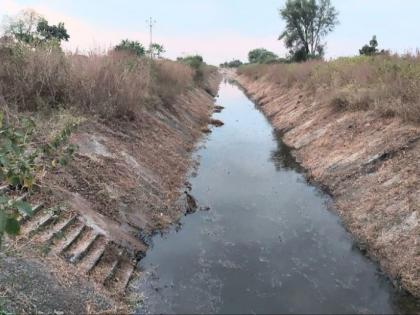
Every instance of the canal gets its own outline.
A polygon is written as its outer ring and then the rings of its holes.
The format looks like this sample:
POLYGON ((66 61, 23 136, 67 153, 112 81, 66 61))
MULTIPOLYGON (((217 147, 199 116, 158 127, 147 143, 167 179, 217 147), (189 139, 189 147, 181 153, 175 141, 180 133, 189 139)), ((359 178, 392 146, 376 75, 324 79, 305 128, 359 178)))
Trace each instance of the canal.
POLYGON ((218 104, 226 107, 222 113, 214 115, 226 124, 221 128, 214 129, 195 154, 200 163, 196 175, 191 177, 192 193, 202 208, 211 208, 185 217, 177 226, 167 233, 154 237, 152 247, 140 264, 144 276, 134 284, 143 301, 138 313, 218 313, 222 314, 285 313, 335 313, 410 313, 416 308, 412 299, 396 291, 386 277, 380 273, 376 264, 364 256, 357 248, 331 207, 329 197, 316 187, 307 183, 298 165, 281 139, 264 116, 237 86, 224 81, 221 86, 218 104))

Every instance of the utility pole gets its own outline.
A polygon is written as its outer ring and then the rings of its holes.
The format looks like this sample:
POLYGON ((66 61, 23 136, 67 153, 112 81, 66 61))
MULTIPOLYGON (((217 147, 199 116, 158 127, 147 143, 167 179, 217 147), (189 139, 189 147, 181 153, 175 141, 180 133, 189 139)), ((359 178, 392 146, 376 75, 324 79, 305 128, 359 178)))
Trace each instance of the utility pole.
POLYGON ((150 94, 151 85, 152 73, 153 53, 152 47, 153 41, 153 26, 154 26, 156 22, 151 16, 146 22, 148 25, 150 34, 149 51, 150 55, 149 64, 149 73, 147 81, 147 89, 149 92, 150 94))
POLYGON ((150 58, 153 59, 153 53, 152 49, 153 39, 153 27, 156 23, 156 21, 151 18, 153 17, 151 17, 146 21, 148 24, 150 34, 150 38, 149 47, 150 58))

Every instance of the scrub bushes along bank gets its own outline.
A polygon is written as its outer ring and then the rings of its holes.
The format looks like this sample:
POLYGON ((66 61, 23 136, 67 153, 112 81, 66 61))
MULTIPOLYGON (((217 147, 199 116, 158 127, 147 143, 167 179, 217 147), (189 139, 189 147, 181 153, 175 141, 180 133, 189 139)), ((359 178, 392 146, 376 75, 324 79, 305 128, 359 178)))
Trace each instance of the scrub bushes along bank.
POLYGON ((342 58, 331 61, 310 61, 305 63, 287 64, 263 65, 256 64, 243 66, 239 69, 239 73, 255 80, 259 79, 272 82, 286 88, 297 87, 315 91, 322 89, 324 95, 328 95, 330 103, 339 110, 373 110, 387 116, 397 116, 406 121, 420 123, 420 54, 399 56, 395 55, 365 56, 342 58))
MULTIPOLYGON (((22 44, 4 43, 0 45, 0 98, 1 106, 6 106, 22 111, 30 111, 57 108, 76 108, 86 112, 97 114, 106 119, 134 119, 140 115, 143 108, 170 104, 177 95, 194 86, 195 69, 188 65, 167 60, 153 60, 125 52, 112 51, 107 54, 92 54, 88 56, 73 54, 66 54, 59 48, 47 45, 34 49, 22 44)), ((204 75, 210 73, 205 70, 204 75)))

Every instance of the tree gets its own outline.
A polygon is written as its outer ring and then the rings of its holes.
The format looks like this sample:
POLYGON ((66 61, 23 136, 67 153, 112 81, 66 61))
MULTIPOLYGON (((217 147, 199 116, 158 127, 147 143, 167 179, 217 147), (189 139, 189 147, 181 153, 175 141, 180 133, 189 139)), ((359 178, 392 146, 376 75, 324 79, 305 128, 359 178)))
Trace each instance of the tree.
POLYGON ((63 40, 68 41, 70 37, 63 23, 59 23, 58 25, 50 25, 46 19, 34 11, 32 10, 25 10, 13 18, 8 18, 5 29, 5 35, 10 37, 19 42, 22 42, 33 46, 54 41, 59 43, 63 40))
POLYGON ((150 53, 152 57, 156 56, 156 57, 160 58, 161 54, 165 53, 166 52, 163 45, 161 45, 157 43, 153 43, 148 51, 148 53, 150 53))
POLYGON ((62 40, 68 41, 70 37, 64 25, 64 23, 60 23, 57 25, 52 25, 50 26, 47 20, 43 18, 41 18, 37 25, 37 31, 44 41, 48 41, 55 40, 59 42, 64 41, 62 40))
POLYGON ((131 41, 127 39, 126 40, 122 40, 119 45, 115 46, 114 50, 117 51, 124 51, 138 56, 141 57, 145 55, 146 51, 143 45, 137 41, 131 41))
POLYGON ((287 0, 285 7, 280 10, 280 14, 286 23, 286 27, 283 33, 280 35, 279 40, 284 40, 286 46, 289 50, 292 60, 298 62, 307 60, 311 58, 319 58, 323 57, 325 44, 322 43, 323 38, 329 33, 333 31, 338 22, 338 13, 329 0, 287 0))
POLYGON ((248 58, 250 63, 261 63, 259 64, 270 63, 276 61, 278 58, 278 56, 272 52, 267 50, 263 48, 260 48, 252 50, 248 53, 248 58))
POLYGON ((15 40, 29 44, 34 43, 37 38, 37 26, 42 17, 37 13, 33 10, 24 10, 19 13, 16 17, 7 17, 5 25, 5 35, 15 39, 15 40))
POLYGON ((360 55, 364 55, 371 56, 377 55, 379 53, 378 48, 377 50, 378 44, 377 37, 374 35, 371 40, 370 39, 369 45, 364 45, 359 51, 360 55))

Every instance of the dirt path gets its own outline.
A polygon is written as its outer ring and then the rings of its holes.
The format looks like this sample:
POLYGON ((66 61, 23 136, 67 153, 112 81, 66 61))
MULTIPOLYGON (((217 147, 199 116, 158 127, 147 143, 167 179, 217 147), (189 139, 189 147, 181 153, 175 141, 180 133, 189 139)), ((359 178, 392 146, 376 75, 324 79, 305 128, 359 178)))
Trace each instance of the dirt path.
POLYGON ((287 90, 265 81, 252 81, 247 78, 234 76, 254 101, 261 106, 263 111, 277 129, 283 133, 285 143, 293 148, 293 153, 307 171, 307 177, 320 185, 333 196, 338 210, 347 227, 358 241, 362 250, 366 251, 373 259, 378 260, 381 267, 396 283, 416 296, 420 296, 420 127, 404 123, 397 118, 383 118, 371 111, 339 112, 328 104, 317 102, 317 96, 297 89, 287 90))

